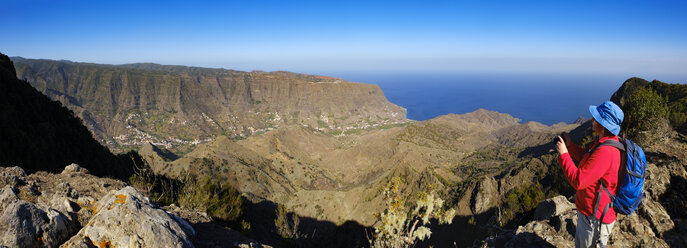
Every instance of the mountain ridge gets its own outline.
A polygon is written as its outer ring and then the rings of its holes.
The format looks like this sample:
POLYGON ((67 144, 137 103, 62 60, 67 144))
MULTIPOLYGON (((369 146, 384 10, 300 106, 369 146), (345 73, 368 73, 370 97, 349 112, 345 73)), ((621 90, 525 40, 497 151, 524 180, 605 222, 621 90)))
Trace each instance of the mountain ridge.
POLYGON ((18 77, 27 79, 35 87, 52 98, 60 101, 80 116, 96 137, 110 148, 133 147, 152 142, 180 152, 184 150, 176 146, 190 146, 208 141, 218 135, 225 135, 241 137, 263 132, 281 125, 298 124, 324 131, 343 131, 407 122, 404 109, 389 102, 377 85, 348 82, 335 78, 286 72, 243 72, 231 70, 145 64, 105 65, 47 60, 33 60, 14 57, 18 77))

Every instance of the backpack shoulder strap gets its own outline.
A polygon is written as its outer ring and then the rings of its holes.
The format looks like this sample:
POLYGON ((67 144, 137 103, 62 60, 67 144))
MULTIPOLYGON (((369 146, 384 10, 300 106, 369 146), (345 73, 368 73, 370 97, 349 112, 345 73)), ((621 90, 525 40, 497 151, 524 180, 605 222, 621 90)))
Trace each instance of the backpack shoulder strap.
POLYGON ((617 148, 622 151, 626 151, 625 145, 621 142, 616 140, 610 139, 607 140, 603 142, 598 146, 595 148, 598 148, 602 146, 612 146, 617 148))

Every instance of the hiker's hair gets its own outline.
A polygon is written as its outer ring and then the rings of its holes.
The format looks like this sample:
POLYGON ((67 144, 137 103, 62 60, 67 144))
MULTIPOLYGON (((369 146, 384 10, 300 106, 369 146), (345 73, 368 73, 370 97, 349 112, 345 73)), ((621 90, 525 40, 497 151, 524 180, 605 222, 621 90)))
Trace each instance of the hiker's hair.
POLYGON ((597 121, 594 118, 593 121, 597 123, 602 129, 603 127, 603 137, 610 136, 615 136, 615 134, 611 133, 607 128, 602 125, 597 121))
POLYGON ((609 130, 604 127, 603 128, 603 135, 604 137, 609 136, 615 136, 615 134, 611 133, 609 130))

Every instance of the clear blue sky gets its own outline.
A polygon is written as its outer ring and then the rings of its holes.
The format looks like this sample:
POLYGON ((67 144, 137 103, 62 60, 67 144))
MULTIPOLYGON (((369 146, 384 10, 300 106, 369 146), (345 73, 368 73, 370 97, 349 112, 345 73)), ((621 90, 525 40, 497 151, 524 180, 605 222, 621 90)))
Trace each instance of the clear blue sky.
POLYGON ((227 68, 241 70, 285 70, 310 73, 352 71, 521 72, 574 73, 614 73, 658 78, 662 75, 687 75, 687 4, 683 1, 452 1, 161 1, 75 1, 1 0, 0 7, 3 23, 0 39, 0 52, 13 56, 114 64, 144 62, 227 68))

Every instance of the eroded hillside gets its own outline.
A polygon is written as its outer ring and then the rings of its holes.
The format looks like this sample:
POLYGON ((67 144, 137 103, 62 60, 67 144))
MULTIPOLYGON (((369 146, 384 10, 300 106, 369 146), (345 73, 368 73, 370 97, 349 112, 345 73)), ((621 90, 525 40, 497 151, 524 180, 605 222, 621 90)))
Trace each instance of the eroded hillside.
MULTIPOLYGON (((180 159, 174 161, 166 160, 150 145, 141 151, 157 171, 175 176, 182 176, 188 173, 207 173, 220 176, 235 183, 242 192, 253 197, 253 201, 266 200, 284 204, 299 215, 339 223, 350 219, 367 226, 374 224, 374 214, 383 208, 381 190, 391 177, 402 177, 407 185, 406 194, 413 195, 430 186, 447 196, 459 184, 478 175, 491 175, 510 168, 511 164, 502 163, 501 159, 514 159, 527 147, 546 143, 557 133, 575 128, 577 124, 560 124, 552 127, 532 123, 520 124, 519 120, 508 115, 485 110, 479 110, 472 113, 460 115, 449 115, 400 127, 367 131, 358 135, 334 136, 312 129, 299 126, 287 126, 258 135, 235 141, 224 137, 200 146, 180 159), (492 154, 502 154, 502 158, 492 156, 492 154)), ((469 207, 457 209, 459 214, 470 215, 476 212, 469 207)))
POLYGON ((347 82, 343 80, 329 77, 280 72, 245 72, 230 70, 148 64, 133 64, 117 66, 59 61, 26 59, 15 57, 14 61, 18 77, 26 80, 43 93, 67 106, 78 115, 101 143, 119 151, 128 148, 135 148, 150 142, 182 153, 192 145, 208 142, 218 136, 242 137, 271 130, 283 125, 300 125, 327 132, 343 132, 405 122, 405 110, 387 101, 380 88, 375 85, 347 82))

